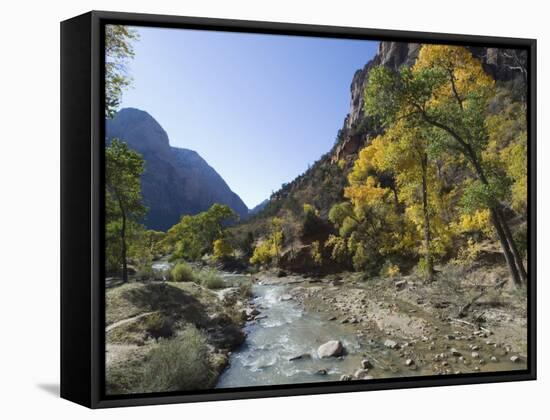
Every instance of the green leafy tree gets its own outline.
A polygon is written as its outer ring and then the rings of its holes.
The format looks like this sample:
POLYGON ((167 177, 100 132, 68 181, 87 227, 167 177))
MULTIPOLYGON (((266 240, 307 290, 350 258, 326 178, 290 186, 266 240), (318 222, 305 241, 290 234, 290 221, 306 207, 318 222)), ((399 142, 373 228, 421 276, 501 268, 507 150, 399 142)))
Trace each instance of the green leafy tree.
POLYGON ((184 215, 178 223, 170 228, 167 233, 166 241, 174 247, 174 256, 190 260, 197 260, 207 253, 211 251, 215 240, 224 238, 224 224, 232 220, 236 220, 239 218, 229 206, 216 203, 206 211, 193 215, 184 215))
POLYGON ((141 186, 140 178, 144 168, 144 160, 140 154, 130 149, 127 144, 117 139, 113 139, 111 143, 105 150, 106 218, 106 238, 112 240, 112 244, 108 244, 107 249, 119 255, 119 260, 122 266, 122 279, 125 283, 128 279, 128 234, 131 223, 136 223, 146 214, 146 208, 142 205, 141 186))
POLYGON ((229 241, 224 238, 219 238, 213 241, 213 258, 219 261, 222 261, 227 258, 232 256, 234 252, 233 248, 229 241))
POLYGON ((271 220, 268 236, 257 245, 250 260, 250 264, 269 264, 277 261, 281 253, 284 240, 284 235, 282 227, 282 219, 275 217, 271 220))
POLYGON ((121 100, 123 90, 130 86, 132 81, 127 71, 127 62, 134 57, 134 51, 132 43, 138 39, 138 33, 129 27, 124 25, 112 25, 110 24, 105 26, 105 113, 107 118, 112 118, 116 112, 121 100))
POLYGON ((367 115, 378 118, 387 128, 402 120, 419 127, 429 127, 436 130, 439 143, 442 149, 459 157, 471 170, 476 180, 467 194, 471 203, 488 208, 491 214, 491 219, 505 256, 513 281, 519 286, 526 282, 527 276, 521 257, 507 223, 503 215, 503 180, 484 157, 489 143, 489 135, 487 131, 488 103, 495 93, 494 82, 490 76, 485 73, 480 62, 465 48, 461 47, 437 45, 424 45, 421 49, 416 64, 410 69, 403 69, 396 73, 384 67, 373 68, 365 92, 365 110, 367 115))

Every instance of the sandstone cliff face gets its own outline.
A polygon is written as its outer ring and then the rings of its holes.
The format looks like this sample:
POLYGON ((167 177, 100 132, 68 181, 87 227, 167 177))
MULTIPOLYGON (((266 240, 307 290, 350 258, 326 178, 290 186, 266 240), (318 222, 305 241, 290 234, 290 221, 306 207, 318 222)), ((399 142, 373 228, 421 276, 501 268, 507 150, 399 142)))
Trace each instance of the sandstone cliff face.
POLYGON ((145 169, 142 178, 142 192, 144 203, 148 210, 144 223, 150 229, 165 230, 177 223, 183 214, 194 214, 206 210, 214 203, 228 204, 242 219, 248 216, 248 209, 237 194, 233 192, 219 174, 195 151, 170 146, 168 135, 153 117, 146 112, 131 107, 119 111, 113 119, 106 121, 106 131, 107 141, 113 138, 118 138, 126 142, 133 149, 141 153, 145 161, 145 169))

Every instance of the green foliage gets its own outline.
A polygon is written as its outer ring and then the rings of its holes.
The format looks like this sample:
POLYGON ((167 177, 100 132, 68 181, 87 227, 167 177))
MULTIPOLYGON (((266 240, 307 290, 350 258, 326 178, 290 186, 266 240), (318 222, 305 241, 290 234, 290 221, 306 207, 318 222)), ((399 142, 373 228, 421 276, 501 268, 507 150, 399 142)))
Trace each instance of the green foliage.
POLYGON ((393 278, 399 275, 400 273, 400 267, 388 260, 383 264, 383 265, 380 270, 380 276, 393 278))
POLYGON ((144 326, 146 331, 149 336, 155 339, 163 338, 167 338, 172 336, 174 332, 173 327, 173 322, 163 314, 159 312, 154 312, 146 317, 144 322, 144 326))
POLYGON ((129 87, 132 81, 127 72, 127 62, 134 57, 134 52, 132 43, 138 39, 138 34, 135 30, 123 25, 114 25, 110 24, 105 26, 105 114, 107 118, 112 118, 116 112, 121 101, 123 90, 129 87))
POLYGON ((234 251, 233 247, 231 245, 225 238, 220 238, 213 241, 213 256, 215 260, 221 261, 233 255, 234 251))
POLYGON ((160 341, 157 347, 152 350, 144 367, 141 383, 144 392, 194 391, 210 387, 215 374, 209 362, 206 337, 195 327, 189 326, 178 336, 174 338, 160 341))
POLYGON ((172 269, 171 273, 171 277, 172 281, 179 282, 197 282, 197 280, 193 270, 188 264, 184 263, 177 263, 172 269))
POLYGON ((224 223, 232 220, 236 220, 238 217, 229 206, 216 203, 209 209, 196 215, 186 215, 181 218, 180 222, 169 229, 165 242, 174 246, 174 257, 189 260, 197 260, 207 253, 212 251, 214 241, 224 237, 224 223))
MULTIPOLYGON (((428 273, 435 257, 445 257, 453 241, 453 235, 464 231, 464 225, 477 220, 490 209, 496 214, 495 224, 506 224, 498 210, 509 205, 519 211, 525 209, 526 187, 525 107, 517 106, 496 90, 494 81, 466 48, 440 45, 423 45, 415 65, 395 72, 385 67, 372 68, 364 95, 364 108, 367 115, 378 120, 386 130, 361 151, 348 180, 345 197, 351 200, 352 207, 335 207, 329 216, 339 230, 356 267, 383 255, 402 254, 406 249, 417 250, 428 273), (370 215, 372 224, 383 219, 384 225, 369 230, 366 236, 361 231, 370 215), (489 114, 491 101, 498 93, 500 102, 495 116, 489 114), (378 251, 368 246, 368 238, 376 237, 380 244, 378 251), (392 193, 395 203, 393 214, 388 212, 392 193), (393 234, 384 231, 389 226, 393 234), (423 238, 422 247, 417 243, 423 238)), ((462 259, 471 259, 479 252, 477 244, 470 242, 462 252, 462 259)), ((342 242, 331 238, 334 256, 341 255, 342 242)), ((511 252, 512 246, 505 246, 506 252, 511 252)))
POLYGON ((282 228, 282 220, 279 218, 273 218, 271 221, 270 230, 267 238, 266 238, 255 248, 252 256, 250 259, 250 264, 268 264, 278 259, 282 250, 284 236, 282 228))
POLYGON ((223 280, 215 271, 209 270, 203 270, 196 274, 201 285, 209 289, 222 289, 228 287, 223 280))
MULTIPOLYGON (((127 144, 117 139, 113 139, 110 145, 105 148, 105 166, 106 234, 106 255, 107 264, 115 265, 119 269, 120 265, 126 266, 128 255, 129 241, 132 232, 139 230, 139 220, 145 215, 146 209, 142 204, 141 187, 141 175, 144 169, 144 160, 140 154, 130 149, 127 144)), ((124 281, 127 274, 123 272, 124 281)))
POLYGON ((311 204, 305 203, 303 206, 303 211, 302 232, 302 237, 305 238, 311 237, 318 233, 319 228, 322 224, 322 220, 319 216, 318 210, 311 204))
POLYGON ((321 266, 323 262, 321 250, 321 246, 319 241, 315 241, 311 243, 311 249, 310 251, 313 262, 318 266, 321 266))

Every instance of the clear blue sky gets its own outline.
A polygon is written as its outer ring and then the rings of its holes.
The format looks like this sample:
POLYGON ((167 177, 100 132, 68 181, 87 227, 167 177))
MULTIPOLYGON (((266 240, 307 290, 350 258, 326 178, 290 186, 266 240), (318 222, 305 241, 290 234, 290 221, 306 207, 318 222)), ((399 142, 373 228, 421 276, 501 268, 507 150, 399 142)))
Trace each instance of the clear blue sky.
POLYGON ((375 54, 378 42, 331 39, 157 28, 137 28, 141 39, 135 43, 135 58, 128 66, 135 85, 124 93, 121 107, 135 107, 149 112, 167 132, 171 145, 195 150, 215 169, 250 208, 267 198, 285 182, 289 182, 330 149, 349 109, 351 80, 355 71, 365 65, 375 54))

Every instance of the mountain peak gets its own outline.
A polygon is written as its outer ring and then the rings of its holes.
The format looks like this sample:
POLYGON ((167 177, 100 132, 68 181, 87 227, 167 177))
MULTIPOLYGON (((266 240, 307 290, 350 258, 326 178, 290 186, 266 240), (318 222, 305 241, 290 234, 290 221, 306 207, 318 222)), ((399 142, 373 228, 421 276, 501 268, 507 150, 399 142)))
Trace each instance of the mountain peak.
POLYGON ((248 217, 248 208, 237 194, 232 191, 220 175, 194 150, 170 146, 168 135, 158 122, 148 112, 133 108, 123 108, 111 119, 106 120, 106 129, 107 141, 113 138, 118 138, 125 142, 133 149, 141 153, 145 161, 145 168, 142 178, 142 192, 144 204, 149 210, 144 223, 149 229, 166 230, 179 221, 183 214, 195 214, 206 210, 214 203, 227 204, 242 218, 248 217))

